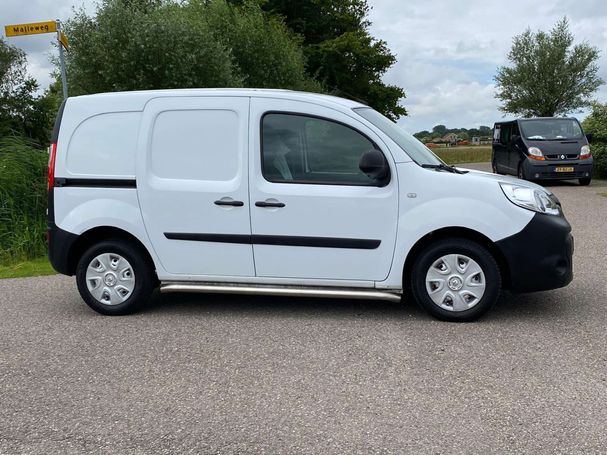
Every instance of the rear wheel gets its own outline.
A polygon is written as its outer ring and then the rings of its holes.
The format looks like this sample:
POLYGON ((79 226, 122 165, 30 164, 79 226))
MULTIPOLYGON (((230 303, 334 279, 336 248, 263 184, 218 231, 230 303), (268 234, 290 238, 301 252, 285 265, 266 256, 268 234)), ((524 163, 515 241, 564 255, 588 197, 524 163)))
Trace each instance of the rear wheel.
POLYGON ((586 186, 590 185, 591 181, 591 180, 590 176, 589 178, 580 178, 579 180, 579 184, 582 186, 586 186))
POLYGON ((78 264, 76 272, 77 286, 82 297, 89 307, 102 314, 109 315, 122 315, 132 313, 141 307, 149 298, 155 285, 154 269, 138 248, 123 240, 116 239, 104 241, 90 247, 82 256, 78 264))
POLYGON ((453 238, 441 240, 427 248, 416 260, 411 277, 411 287, 417 303, 430 314, 439 319, 460 322, 471 321, 480 317, 496 303, 501 285, 501 278, 499 268, 494 258, 484 247, 470 240, 453 238))

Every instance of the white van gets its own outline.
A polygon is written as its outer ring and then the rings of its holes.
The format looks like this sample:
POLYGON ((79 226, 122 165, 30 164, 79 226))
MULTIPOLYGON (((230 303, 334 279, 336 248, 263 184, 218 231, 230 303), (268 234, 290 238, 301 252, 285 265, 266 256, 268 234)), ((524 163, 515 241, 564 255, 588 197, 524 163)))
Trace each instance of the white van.
POLYGON ((161 292, 248 293, 278 295, 400 300, 403 294, 412 295, 423 308, 440 319, 459 321, 476 319, 495 303, 502 288, 521 293, 565 287, 572 279, 573 237, 556 196, 541 187, 518 179, 450 167, 397 125, 365 105, 331 96, 278 90, 230 89, 192 89, 99 94, 69 98, 61 107, 54 130, 49 164, 49 257, 57 272, 76 276, 78 288, 87 305, 101 313, 111 315, 130 313, 145 303, 158 285, 161 292))

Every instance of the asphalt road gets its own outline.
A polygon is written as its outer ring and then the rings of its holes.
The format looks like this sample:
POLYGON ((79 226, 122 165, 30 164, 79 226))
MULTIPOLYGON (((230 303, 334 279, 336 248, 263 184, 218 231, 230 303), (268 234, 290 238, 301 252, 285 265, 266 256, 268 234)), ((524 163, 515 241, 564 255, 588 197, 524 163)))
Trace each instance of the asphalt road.
POLYGON ((143 313, 123 318, 102 317, 81 302, 73 278, 58 276, 0 281, 0 454, 13 453, 320 453, 607 453, 607 198, 596 194, 607 191, 607 182, 598 182, 587 188, 568 183, 552 187, 563 203, 576 237, 575 279, 567 289, 521 296, 503 295, 497 307, 480 322, 468 324, 441 323, 431 319, 412 305, 360 301, 233 297, 212 295, 156 296, 143 313))

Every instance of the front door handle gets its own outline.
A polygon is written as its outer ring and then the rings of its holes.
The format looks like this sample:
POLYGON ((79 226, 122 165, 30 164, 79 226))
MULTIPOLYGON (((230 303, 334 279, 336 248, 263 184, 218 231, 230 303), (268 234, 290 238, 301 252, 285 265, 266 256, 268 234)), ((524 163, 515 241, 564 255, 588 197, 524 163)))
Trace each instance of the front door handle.
POLYGON ((278 201, 274 202, 264 201, 258 201, 254 203, 256 207, 264 207, 268 208, 269 207, 279 208, 286 207, 284 203, 278 201))
POLYGON ((227 199, 222 199, 214 201, 214 204, 220 206, 227 206, 240 207, 244 206, 244 202, 243 201, 239 201, 227 199))

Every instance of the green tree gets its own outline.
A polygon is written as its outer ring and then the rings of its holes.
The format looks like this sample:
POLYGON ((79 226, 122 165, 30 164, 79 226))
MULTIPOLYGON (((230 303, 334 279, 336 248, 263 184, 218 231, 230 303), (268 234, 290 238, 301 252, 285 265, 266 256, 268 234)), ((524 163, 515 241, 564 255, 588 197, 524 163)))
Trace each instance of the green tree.
POLYGON ((445 125, 439 124, 440 125, 435 125, 432 130, 433 133, 439 135, 439 136, 443 136, 447 133, 447 129, 445 125))
POLYGON ((372 38, 368 30, 370 23, 366 18, 369 8, 366 0, 269 0, 263 4, 263 8, 270 13, 282 16, 289 28, 303 37, 303 44, 307 62, 307 71, 309 75, 320 82, 329 92, 365 102, 393 120, 407 114, 405 108, 399 104, 399 100, 405 97, 405 92, 400 87, 385 84, 382 80, 382 76, 396 61, 396 57, 389 51, 386 42, 372 38))
POLYGON ((241 7, 230 6, 223 0, 190 0, 185 2, 152 0, 103 0, 92 18, 81 9, 65 27, 71 43, 67 61, 71 94, 80 94, 113 91, 143 89, 208 87, 233 87, 254 86, 299 89, 313 89, 317 87, 305 74, 303 53, 298 42, 280 21, 266 17, 255 4, 247 4, 241 7))
POLYGON ((593 103, 591 112, 583 122, 583 126, 585 134, 592 134, 591 150, 594 160, 594 166, 595 174, 600 177, 607 177, 607 104, 593 103))
POLYGON ((26 67, 27 63, 25 53, 17 47, 10 45, 0 38, 0 137, 11 135, 24 135, 39 141, 40 132, 36 127, 36 122, 32 121, 36 114, 37 104, 35 94, 38 87, 37 83, 27 72, 26 67))
POLYGON ((599 50, 585 42, 573 46, 574 38, 570 31, 567 18, 559 20, 549 33, 541 31, 535 33, 528 29, 523 33, 514 37, 512 47, 508 55, 511 66, 503 66, 498 68, 495 78, 497 89, 497 97, 502 103, 499 110, 524 117, 561 115, 590 105, 592 95, 603 82, 598 75, 598 66, 599 50))

